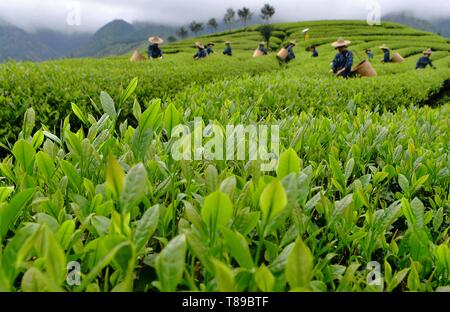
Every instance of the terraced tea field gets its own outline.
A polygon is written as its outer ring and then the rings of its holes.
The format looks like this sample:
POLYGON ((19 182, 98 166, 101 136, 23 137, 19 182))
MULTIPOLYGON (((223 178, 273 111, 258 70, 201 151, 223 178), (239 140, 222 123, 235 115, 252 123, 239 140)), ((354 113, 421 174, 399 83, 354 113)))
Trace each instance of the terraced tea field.
MULTIPOLYGON (((450 68, 450 40, 393 23, 372 27, 358 21, 320 21, 276 25, 270 48, 277 50, 282 43, 296 38, 296 59, 281 69, 273 53, 255 60, 251 57, 260 39, 256 26, 165 45, 165 59, 131 64, 128 56, 100 59, 72 59, 39 63, 8 63, 0 65, 0 136, 0 291, 390 291, 448 291, 450 286, 449 210, 450 206, 450 109, 449 90, 450 68), (222 130, 228 125, 278 125, 280 154, 274 171, 260 171, 262 160, 176 160, 173 156, 178 124, 195 133, 195 117, 222 130), (370 78, 338 79, 328 72, 335 52, 329 44, 338 37, 350 38, 356 62, 365 59, 364 48, 370 48, 376 53, 372 63, 379 76, 370 78), (195 40, 214 41, 216 53, 205 60, 192 61, 195 40), (402 64, 382 64, 378 46, 385 43, 406 58, 402 64), (435 69, 415 70, 415 64, 425 48, 432 48, 435 69), (234 57, 225 57, 220 53, 224 41, 233 41, 234 57), (305 47, 316 44, 320 57, 312 58, 305 47), (311 27, 311 39, 305 43, 300 30, 311 27)), ((252 138, 239 143, 251 146, 252 138)))

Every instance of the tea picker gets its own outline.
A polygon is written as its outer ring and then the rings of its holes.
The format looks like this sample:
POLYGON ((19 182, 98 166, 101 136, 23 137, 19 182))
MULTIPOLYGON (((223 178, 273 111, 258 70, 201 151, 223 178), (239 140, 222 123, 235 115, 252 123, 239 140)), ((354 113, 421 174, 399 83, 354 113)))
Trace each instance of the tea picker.
POLYGON ((264 42, 260 42, 258 48, 254 51, 253 55, 254 59, 256 57, 263 56, 268 54, 268 50, 265 48, 265 44, 264 42))
POLYGON ((432 64, 432 60, 430 59, 432 52, 431 48, 426 49, 428 50, 423 51, 423 56, 419 58, 419 59, 416 64, 416 69, 423 69, 427 67, 428 65, 434 69, 436 69, 436 67, 432 64))
POLYGON ((390 48, 385 44, 383 44, 383 45, 379 47, 383 52, 384 57, 383 55, 382 63, 390 63, 391 61, 390 52, 390 48))
POLYGON ((148 39, 148 40, 150 44, 148 48, 148 56, 150 60, 154 59, 163 58, 163 53, 159 46, 159 45, 163 43, 164 41, 163 39, 157 36, 153 36, 148 39))
POLYGON ((204 46, 201 42, 197 42, 196 41, 195 46, 197 49, 197 51, 193 57, 195 61, 196 60, 202 59, 208 57, 208 55, 207 51, 204 46))
POLYGON ((337 77, 341 76, 345 78, 352 77, 355 75, 352 73, 353 57, 353 53, 347 49, 352 42, 343 38, 339 38, 339 39, 331 44, 333 48, 339 51, 336 55, 332 63, 332 68, 331 70, 337 77))
POLYGON ((226 47, 223 52, 223 54, 228 56, 232 56, 232 52, 231 43, 230 41, 226 41, 225 43, 226 47))
POLYGON ((279 51, 277 55, 277 58, 281 66, 284 62, 286 64, 295 59, 296 58, 295 54, 293 50, 296 45, 296 41, 295 40, 291 40, 288 44, 279 51))

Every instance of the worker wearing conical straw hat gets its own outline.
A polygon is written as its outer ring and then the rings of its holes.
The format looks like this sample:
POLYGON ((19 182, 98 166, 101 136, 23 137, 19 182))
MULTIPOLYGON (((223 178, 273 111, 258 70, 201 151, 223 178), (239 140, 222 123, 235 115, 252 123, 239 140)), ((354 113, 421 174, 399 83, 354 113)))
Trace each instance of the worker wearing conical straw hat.
POLYGON ((161 58, 163 57, 163 53, 159 46, 159 45, 163 43, 164 41, 163 39, 157 36, 153 36, 148 39, 148 40, 150 44, 148 48, 148 53, 149 59, 154 59, 161 58))
POLYGON ((339 39, 331 44, 338 52, 335 57, 332 63, 332 72, 337 76, 341 76, 347 78, 352 76, 352 71, 351 71, 353 63, 353 53, 347 49, 352 42, 343 38, 339 38, 339 39))
POLYGON ((206 51, 208 54, 209 55, 215 53, 213 49, 213 45, 214 46, 216 45, 212 42, 210 42, 207 44, 206 51))
POLYGON ((230 41, 226 41, 225 43, 226 47, 223 52, 223 54, 228 56, 232 56, 232 52, 231 43, 230 41))
POLYGON ((424 56, 420 57, 416 64, 416 69, 423 69, 427 67, 425 66, 429 66, 435 69, 437 68, 432 64, 432 62, 430 58, 432 54, 432 52, 431 48, 429 48, 424 51, 423 52, 424 56))
POLYGON ((194 59, 197 60, 205 58, 209 55, 208 54, 204 46, 201 42, 197 42, 196 41, 195 46, 197 49, 197 51, 195 55, 194 54, 194 59))
POLYGON ((267 55, 268 53, 268 51, 266 47, 265 49, 265 44, 264 42, 260 42, 258 48, 257 48, 263 55, 267 55))
POLYGON ((390 52, 390 48, 385 44, 383 44, 383 45, 379 47, 382 51, 383 51, 384 55, 382 62, 383 63, 387 63, 391 62, 390 52))
POLYGON ((285 60, 286 63, 288 63, 296 58, 296 56, 293 49, 296 45, 296 40, 292 40, 288 42, 288 43, 285 47, 288 53, 287 58, 285 60))

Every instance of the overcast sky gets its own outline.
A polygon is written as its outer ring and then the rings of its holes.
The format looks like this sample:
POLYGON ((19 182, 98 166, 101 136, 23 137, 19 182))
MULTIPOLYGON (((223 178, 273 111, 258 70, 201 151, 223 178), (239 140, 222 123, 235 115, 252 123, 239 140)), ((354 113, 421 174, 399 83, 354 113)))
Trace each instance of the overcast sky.
POLYGON ((339 19, 348 18, 365 20, 370 13, 375 11, 374 2, 378 3, 382 15, 401 10, 407 10, 414 13, 420 17, 450 17, 450 1, 444 0, 339 0, 227 0, 116 0, 0 0, 0 18, 20 27, 31 30, 37 27, 43 27, 67 31, 94 31, 111 20, 120 18, 130 22, 137 21, 149 21, 164 24, 172 24, 181 25, 193 20, 203 21, 213 17, 222 18, 226 8, 231 7, 236 9, 246 5, 258 13, 262 5, 267 2, 275 6, 277 11, 274 20, 279 21, 291 21, 325 19, 339 19))

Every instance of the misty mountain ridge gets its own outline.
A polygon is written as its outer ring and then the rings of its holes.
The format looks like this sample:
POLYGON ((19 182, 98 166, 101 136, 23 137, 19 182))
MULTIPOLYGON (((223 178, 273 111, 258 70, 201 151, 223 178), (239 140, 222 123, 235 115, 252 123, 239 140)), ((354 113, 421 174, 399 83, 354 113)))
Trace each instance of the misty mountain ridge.
POLYGON ((414 28, 426 31, 437 33, 445 37, 450 38, 450 17, 446 18, 424 19, 416 16, 412 13, 404 11, 400 12, 387 14, 381 18, 386 21, 396 22, 407 25, 414 28))
MULTIPOLYGON (((174 26, 166 26, 148 22, 137 22, 129 23, 120 19, 113 20, 102 27, 94 33, 61 32, 48 29, 38 29, 33 32, 27 32, 5 21, 0 18, 0 62, 10 59, 21 61, 42 61, 57 58, 82 57, 98 57, 124 54, 141 45, 152 35, 158 35, 164 38, 175 34, 178 28, 174 26)), ((383 16, 382 20, 397 22, 418 29, 438 33, 446 37, 450 37, 450 18, 427 20, 419 18, 408 12, 399 12, 383 16)), ((216 31, 223 31, 229 27, 220 22, 216 31)), ((198 36, 212 31, 204 23, 204 30, 198 33, 198 36)), ((259 22, 256 17, 249 25, 259 22)), ((236 23, 233 27, 241 27, 241 23, 236 23)))
POLYGON ((65 33, 47 29, 38 29, 33 32, 27 32, 0 19, 0 62, 5 60, 12 59, 19 61, 42 61, 57 58, 82 57, 97 57, 122 54, 127 52, 133 48, 138 46, 151 35, 157 35, 166 37, 176 32, 175 28, 168 26, 163 26, 147 22, 138 22, 131 24, 123 20, 115 20, 105 25, 93 34, 85 33, 65 33))

